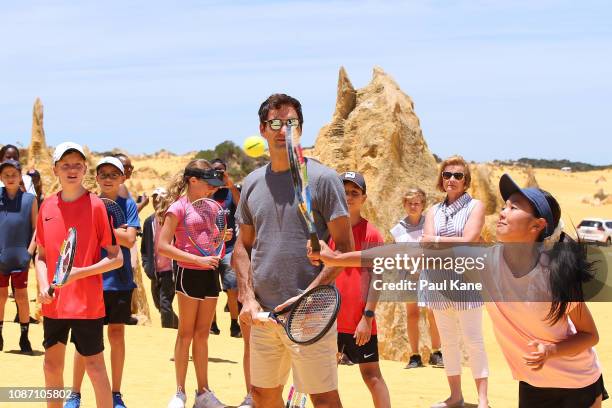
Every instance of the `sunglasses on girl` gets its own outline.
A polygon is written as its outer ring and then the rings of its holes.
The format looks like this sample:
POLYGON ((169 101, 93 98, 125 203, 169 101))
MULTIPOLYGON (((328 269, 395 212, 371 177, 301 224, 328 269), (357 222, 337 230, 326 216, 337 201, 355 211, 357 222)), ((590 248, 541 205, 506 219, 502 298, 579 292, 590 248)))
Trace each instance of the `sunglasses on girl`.
POLYGON ((458 172, 449 172, 445 171, 441 173, 444 180, 450 180, 452 176, 453 177, 457 180, 459 181, 463 179, 464 175, 464 173, 458 172))
POLYGON ((299 119, 288 119, 284 121, 280 119, 272 119, 264 122, 268 123, 271 129, 277 131, 281 129, 283 125, 284 124, 288 126, 295 127, 299 126, 299 119))

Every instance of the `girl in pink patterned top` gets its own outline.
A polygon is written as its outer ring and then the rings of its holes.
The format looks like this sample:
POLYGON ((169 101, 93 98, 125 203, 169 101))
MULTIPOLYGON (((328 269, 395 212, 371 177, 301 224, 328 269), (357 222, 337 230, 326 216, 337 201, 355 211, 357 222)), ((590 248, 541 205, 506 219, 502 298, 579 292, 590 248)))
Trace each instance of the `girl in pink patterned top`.
POLYGON ((168 408, 184 408, 186 399, 184 390, 189 356, 189 349, 191 345, 198 387, 196 393, 194 406, 219 407, 224 406, 209 388, 208 379, 208 336, 214 314, 220 287, 218 276, 216 270, 220 261, 219 256, 203 256, 186 236, 184 221, 186 209, 196 200, 211 197, 223 183, 208 161, 201 159, 191 161, 182 172, 178 174, 168 190, 168 196, 164 198, 156 212, 163 221, 158 244, 158 250, 161 255, 177 261, 178 267, 176 279, 176 289, 179 311, 179 323, 174 354, 177 389, 176 395, 170 401, 168 408))

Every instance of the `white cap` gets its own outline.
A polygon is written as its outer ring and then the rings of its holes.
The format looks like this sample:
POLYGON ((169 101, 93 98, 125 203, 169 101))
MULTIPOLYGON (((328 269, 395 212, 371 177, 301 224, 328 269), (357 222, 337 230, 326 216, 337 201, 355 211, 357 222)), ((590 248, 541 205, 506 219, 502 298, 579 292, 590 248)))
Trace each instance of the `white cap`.
POLYGON ((123 175, 125 174, 124 169, 124 167, 122 163, 118 158, 110 156, 106 156, 101 159, 98 163, 96 167, 96 170, 101 166, 105 164, 109 164, 114 166, 115 167, 120 170, 120 171, 123 175))
POLYGON ((152 196, 157 195, 163 197, 167 196, 168 193, 166 188, 162 187, 158 187, 152 192, 152 196))
POLYGON ((86 156, 82 146, 76 143, 72 142, 63 142, 56 147, 53 154, 53 160, 54 164, 58 162, 63 156, 67 151, 73 150, 78 152, 85 158, 86 156))

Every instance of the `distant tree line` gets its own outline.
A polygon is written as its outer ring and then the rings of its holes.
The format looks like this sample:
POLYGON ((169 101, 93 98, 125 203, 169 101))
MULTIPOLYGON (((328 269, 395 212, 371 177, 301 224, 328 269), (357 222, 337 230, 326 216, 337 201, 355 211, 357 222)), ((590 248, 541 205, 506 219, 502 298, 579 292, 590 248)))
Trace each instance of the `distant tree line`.
POLYGON ((536 168, 540 168, 559 169, 565 167, 569 167, 574 171, 584 171, 608 169, 612 168, 612 165, 596 165, 580 162, 576 162, 565 159, 560 160, 550 159, 521 158, 515 161, 507 160, 495 160, 494 163, 501 165, 521 165, 530 166, 536 168))
POLYGON ((228 166, 228 171, 231 178, 236 181, 240 181, 253 170, 264 165, 269 161, 269 157, 267 155, 257 158, 252 158, 246 155, 242 149, 232 141, 224 141, 216 146, 214 149, 200 150, 195 156, 196 159, 202 158, 210 161, 216 158, 220 158, 226 162, 228 166))

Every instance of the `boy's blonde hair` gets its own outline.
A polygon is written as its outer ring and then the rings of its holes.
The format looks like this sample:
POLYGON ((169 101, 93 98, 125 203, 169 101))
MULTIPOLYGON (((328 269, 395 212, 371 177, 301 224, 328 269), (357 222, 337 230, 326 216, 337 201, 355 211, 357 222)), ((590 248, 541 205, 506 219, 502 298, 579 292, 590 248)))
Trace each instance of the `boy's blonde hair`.
POLYGON ((421 188, 417 187, 413 187, 409 189, 408 189, 404 195, 402 201, 404 205, 407 201, 412 199, 418 197, 420 198, 423 205, 424 206, 426 205, 427 197, 426 199, 426 194, 421 188))

